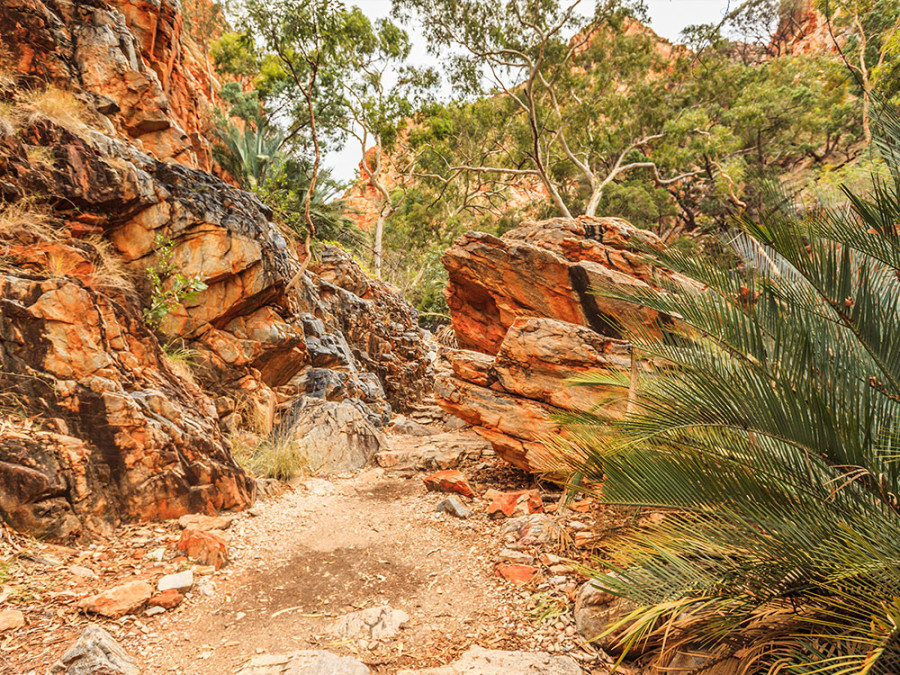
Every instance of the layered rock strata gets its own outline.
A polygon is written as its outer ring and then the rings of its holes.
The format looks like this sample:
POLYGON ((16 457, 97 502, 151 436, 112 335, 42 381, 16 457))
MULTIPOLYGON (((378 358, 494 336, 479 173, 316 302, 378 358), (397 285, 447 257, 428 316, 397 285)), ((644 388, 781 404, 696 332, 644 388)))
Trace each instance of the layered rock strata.
POLYGON ((628 395, 618 386, 573 387, 567 381, 587 372, 621 372, 632 367, 630 346, 622 337, 622 326, 631 324, 655 330, 662 318, 653 310, 602 296, 596 290, 658 287, 659 283, 686 283, 682 278, 653 266, 637 248, 659 244, 655 236, 617 218, 579 218, 527 222, 500 237, 474 232, 462 236, 444 255, 443 262, 450 276, 446 292, 458 349, 443 349, 434 386, 438 404, 464 420, 492 444, 499 455, 522 469, 537 471, 548 469, 543 442, 561 433, 554 412, 600 410, 615 414, 622 410, 628 395))
POLYGON ((0 120, 0 516, 15 528, 55 538, 106 529, 120 520, 176 517, 188 512, 243 508, 251 502, 253 483, 231 457, 229 434, 249 429, 266 436, 307 398, 351 405, 321 407, 320 419, 350 409, 366 429, 386 424, 393 408, 406 408, 431 386, 429 352, 417 327, 415 312, 388 286, 365 278, 358 266, 339 250, 325 249, 318 264, 287 290, 301 266, 293 246, 272 220, 272 213, 253 195, 234 188, 202 168, 209 164, 187 129, 203 130, 203 86, 190 84, 190 45, 181 40, 179 5, 165 0, 153 3, 14 0, 0 6, 7 76, 0 78, 0 105, 8 114, 0 120), (184 280, 203 284, 201 292, 180 299, 149 325, 143 311, 184 280), (153 272, 161 276, 161 288, 153 289, 153 272))

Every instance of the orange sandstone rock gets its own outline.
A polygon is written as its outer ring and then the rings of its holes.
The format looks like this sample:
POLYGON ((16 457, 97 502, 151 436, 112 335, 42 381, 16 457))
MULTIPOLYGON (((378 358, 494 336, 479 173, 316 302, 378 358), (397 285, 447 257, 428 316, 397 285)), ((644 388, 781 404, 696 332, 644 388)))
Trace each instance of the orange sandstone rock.
POLYGON ((209 565, 219 569, 228 563, 227 552, 227 544, 223 537, 213 532, 196 530, 191 528, 184 529, 177 548, 183 551, 192 559, 204 565, 209 565))
POLYGON ((83 599, 78 603, 78 607, 84 611, 95 613, 111 619, 115 619, 136 611, 148 601, 154 593, 152 587, 146 581, 133 581, 106 590, 96 595, 83 599))
POLYGON ((437 472, 428 476, 423 479, 426 486, 430 491, 453 492, 469 497, 473 497, 474 493, 465 477, 460 471, 453 469, 448 469, 437 472))

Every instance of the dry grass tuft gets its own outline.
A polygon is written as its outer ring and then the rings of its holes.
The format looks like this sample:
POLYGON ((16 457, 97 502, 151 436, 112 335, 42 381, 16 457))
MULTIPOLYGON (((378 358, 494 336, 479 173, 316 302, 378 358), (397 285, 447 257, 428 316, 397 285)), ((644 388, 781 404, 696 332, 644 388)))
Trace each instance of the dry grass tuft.
POLYGON ((17 110, 12 104, 5 102, 0 102, 0 137, 9 137, 14 136, 21 122, 21 116, 17 110))
POLYGON ((46 146, 29 146, 26 151, 26 156, 30 165, 37 167, 52 168, 55 163, 55 159, 50 148, 46 146))
POLYGON ((132 273, 127 268, 112 244, 107 240, 98 235, 87 238, 86 243, 92 247, 94 255, 92 257, 93 270, 91 282, 92 287, 98 288, 124 290, 132 290, 134 286, 132 273))
POLYGON ((70 92, 51 86, 43 90, 30 93, 23 103, 22 107, 26 114, 26 121, 30 123, 44 119, 66 129, 77 136, 88 128, 85 120, 87 116, 87 110, 84 104, 80 101, 70 92))
POLYGON ((55 241, 61 238, 60 232, 52 226, 52 220, 46 207, 36 205, 26 200, 21 200, 16 202, 0 204, 0 238, 7 239, 27 237, 42 241, 55 241))
POLYGON ((197 384, 192 370, 196 365, 196 358, 198 354, 196 350, 185 347, 179 347, 172 345, 164 345, 163 350, 166 363, 173 372, 182 379, 187 381, 196 386, 197 384))
POLYGON ((259 435, 264 436, 272 432, 274 426, 275 414, 274 400, 268 401, 262 401, 247 392, 238 398, 235 411, 241 421, 241 427, 259 435))
POLYGON ((304 449, 293 438, 275 433, 264 436, 245 430, 230 435, 232 454, 236 462, 249 473, 259 477, 272 478, 286 482, 308 473, 308 456, 304 449))

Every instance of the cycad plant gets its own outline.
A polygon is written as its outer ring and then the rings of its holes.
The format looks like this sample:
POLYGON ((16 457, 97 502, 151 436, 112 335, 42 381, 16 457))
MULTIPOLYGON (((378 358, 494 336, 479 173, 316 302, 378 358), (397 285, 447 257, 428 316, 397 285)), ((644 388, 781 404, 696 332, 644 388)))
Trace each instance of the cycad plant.
MULTIPOLYGON (((587 478, 607 503, 666 509, 663 522, 628 535, 605 561, 614 574, 598 575, 597 584, 641 606, 621 623, 623 648, 633 648, 644 640, 692 646, 732 657, 740 672, 841 673, 900 673, 900 320, 900 124, 884 120, 882 150, 891 177, 878 179, 867 196, 847 192, 845 205, 799 212, 789 200, 742 224, 731 243, 742 263, 732 269, 669 251, 652 251, 662 264, 699 283, 616 295, 667 315, 662 337, 631 330, 636 353, 654 362, 653 373, 637 374, 637 396, 622 419, 613 422, 596 412, 569 421, 569 441, 558 454, 587 478)), ((620 380, 603 375, 583 378, 585 382, 636 386, 625 373, 620 380)))
POLYGON ((229 120, 219 127, 219 137, 223 145, 214 147, 214 154, 218 162, 240 182, 245 189, 255 191, 262 183, 268 170, 278 159, 284 140, 283 134, 278 130, 271 127, 263 120, 247 122, 240 128, 229 120))

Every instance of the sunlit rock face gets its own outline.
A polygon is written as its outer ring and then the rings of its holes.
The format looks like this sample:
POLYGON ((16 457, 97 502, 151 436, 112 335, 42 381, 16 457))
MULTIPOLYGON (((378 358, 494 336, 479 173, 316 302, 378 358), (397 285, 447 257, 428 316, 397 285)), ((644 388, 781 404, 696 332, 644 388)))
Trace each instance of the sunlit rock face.
POLYGON ((474 425, 502 457, 525 470, 548 469, 543 441, 561 433, 553 412, 589 410, 603 403, 613 415, 624 407, 621 389, 610 387, 570 387, 567 380, 587 372, 620 372, 631 367, 631 349, 621 336, 623 323, 654 330, 660 318, 654 310, 602 296, 603 289, 659 288, 658 283, 688 283, 674 274, 650 265, 639 249, 660 244, 654 234, 638 229, 621 219, 580 217, 527 222, 499 237, 473 231, 463 236, 444 254, 443 262, 450 276, 446 292, 459 349, 445 349, 438 364, 434 391, 440 406, 474 425))

